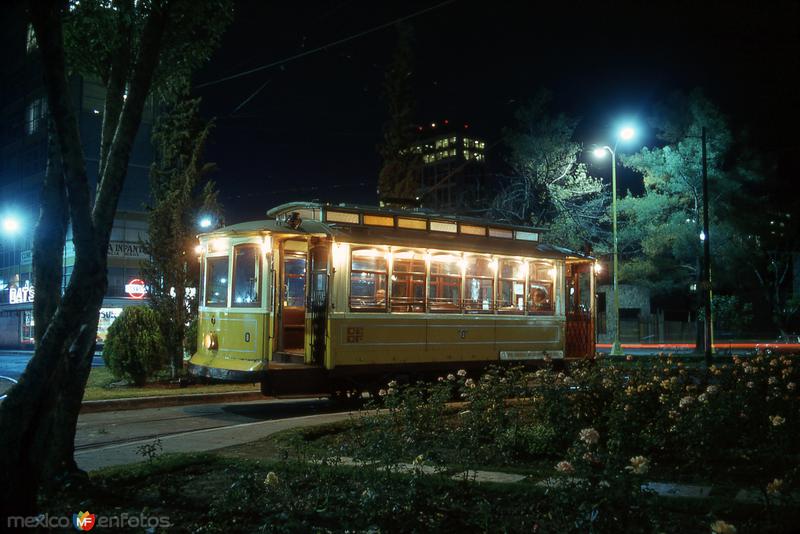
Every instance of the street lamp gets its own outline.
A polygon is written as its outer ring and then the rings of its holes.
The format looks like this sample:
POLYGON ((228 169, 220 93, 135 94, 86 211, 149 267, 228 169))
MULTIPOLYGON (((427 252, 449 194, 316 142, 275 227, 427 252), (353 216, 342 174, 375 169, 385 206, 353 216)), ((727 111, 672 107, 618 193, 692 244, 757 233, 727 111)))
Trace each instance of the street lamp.
POLYGON ((212 218, 208 216, 204 216, 199 220, 199 224, 200 228, 206 229, 211 227, 213 223, 212 218))
POLYGON ((616 204, 617 200, 616 181, 616 153, 617 147, 620 141, 627 141, 632 140, 636 133, 634 128, 630 126, 625 126, 619 131, 613 148, 609 146, 596 147, 593 152, 594 156, 598 158, 604 158, 607 152, 611 154, 612 178, 612 214, 613 268, 614 313, 615 321, 614 338, 610 354, 614 356, 623 356, 619 336, 620 325, 619 324, 619 302, 618 279, 618 244, 617 221, 617 209, 616 204))
POLYGON ((3 230, 6 234, 13 235, 17 233, 20 229, 21 225, 19 220, 13 216, 5 216, 2 221, 2 226, 3 230))

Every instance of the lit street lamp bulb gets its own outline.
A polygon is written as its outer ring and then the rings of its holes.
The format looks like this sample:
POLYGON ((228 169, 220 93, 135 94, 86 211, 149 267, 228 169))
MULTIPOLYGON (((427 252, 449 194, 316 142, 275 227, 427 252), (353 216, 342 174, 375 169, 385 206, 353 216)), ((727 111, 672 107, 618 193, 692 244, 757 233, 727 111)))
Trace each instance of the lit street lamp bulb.
POLYGON ((602 267, 600 263, 598 262, 594 264, 594 270, 597 274, 601 273, 602 269, 602 267))
POLYGON ((606 149, 604 148, 595 148, 593 151, 593 155, 597 158, 604 158, 606 154, 606 149))
POLYGON ((20 223, 16 218, 12 217, 7 217, 3 219, 2 224, 3 229, 5 232, 10 234, 15 233, 20 229, 20 223))
POLYGON ((199 222, 200 227, 203 228, 207 228, 211 227, 212 223, 211 219, 208 217, 203 217, 199 222))
POLYGON ((701 231, 700 236, 700 240, 705 242, 706 236, 704 232, 705 231, 701 231))
POLYGON ((635 130, 631 127, 625 127, 620 130, 620 131, 619 135, 621 139, 626 141, 632 139, 635 135, 635 130))

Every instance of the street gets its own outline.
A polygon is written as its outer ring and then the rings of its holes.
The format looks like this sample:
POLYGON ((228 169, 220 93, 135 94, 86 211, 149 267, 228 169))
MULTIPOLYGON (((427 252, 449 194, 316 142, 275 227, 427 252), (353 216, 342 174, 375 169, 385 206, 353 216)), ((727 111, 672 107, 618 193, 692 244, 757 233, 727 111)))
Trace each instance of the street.
MULTIPOLYGON (((33 351, 13 350, 0 350, 0 376, 6 377, 17 380, 24 370, 28 362, 33 355, 33 351)), ((102 367, 104 364, 101 354, 96 353, 93 359, 92 367, 102 367)))
POLYGON ((80 468, 87 470, 142 461, 146 459, 136 450, 144 445, 160 443, 162 453, 206 451, 253 441, 289 428, 333 422, 349 417, 349 413, 326 399, 306 398, 302 399, 271 399, 231 404, 225 403, 81 414, 77 425, 75 458, 80 468))

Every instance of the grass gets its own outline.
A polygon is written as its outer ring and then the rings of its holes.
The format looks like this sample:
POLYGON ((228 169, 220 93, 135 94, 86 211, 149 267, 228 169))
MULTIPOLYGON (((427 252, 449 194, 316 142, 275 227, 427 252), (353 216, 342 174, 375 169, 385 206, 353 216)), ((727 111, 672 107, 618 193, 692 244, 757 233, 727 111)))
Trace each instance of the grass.
POLYGON ((150 396, 162 396, 196 394, 235 392, 250 392, 259 390, 259 384, 243 383, 228 383, 222 382, 206 384, 195 384, 184 387, 169 383, 169 379, 160 379, 143 387, 137 387, 130 385, 112 385, 118 381, 106 367, 96 367, 91 369, 84 396, 84 401, 145 397, 150 396))

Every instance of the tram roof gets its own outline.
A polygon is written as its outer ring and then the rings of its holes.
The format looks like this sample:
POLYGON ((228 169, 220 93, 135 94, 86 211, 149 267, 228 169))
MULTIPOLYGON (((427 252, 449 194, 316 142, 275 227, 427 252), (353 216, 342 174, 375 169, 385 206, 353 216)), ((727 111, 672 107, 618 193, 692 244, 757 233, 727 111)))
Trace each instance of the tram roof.
POLYGON ((271 209, 268 213, 271 219, 245 222, 224 227, 202 235, 209 237, 223 235, 244 235, 258 233, 329 236, 338 241, 374 245, 388 245, 415 248, 423 247, 434 249, 553 258, 591 258, 591 256, 564 248, 539 242, 542 229, 496 223, 487 219, 440 214, 426 210, 394 210, 365 206, 341 205, 327 205, 307 202, 294 202, 271 209), (295 229, 287 224, 286 216, 294 212, 301 213, 301 222, 295 229), (425 224, 417 229, 401 226, 407 220, 425 224), (371 224, 370 216, 375 217, 376 224, 371 224), (483 235, 475 235, 479 229, 483 229, 483 235))

